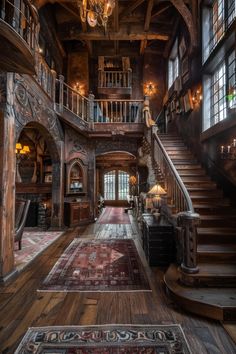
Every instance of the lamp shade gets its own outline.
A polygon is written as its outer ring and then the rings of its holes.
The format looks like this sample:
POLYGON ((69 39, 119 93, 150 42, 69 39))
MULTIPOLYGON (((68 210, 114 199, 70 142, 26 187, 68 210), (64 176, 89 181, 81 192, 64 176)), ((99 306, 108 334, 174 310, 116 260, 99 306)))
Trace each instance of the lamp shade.
POLYGON ((165 195, 166 193, 166 191, 158 184, 154 185, 149 191, 148 194, 159 195, 165 195))
POLYGON ((16 147, 14 147, 18 150, 21 150, 22 148, 22 144, 20 143, 16 143, 16 147))

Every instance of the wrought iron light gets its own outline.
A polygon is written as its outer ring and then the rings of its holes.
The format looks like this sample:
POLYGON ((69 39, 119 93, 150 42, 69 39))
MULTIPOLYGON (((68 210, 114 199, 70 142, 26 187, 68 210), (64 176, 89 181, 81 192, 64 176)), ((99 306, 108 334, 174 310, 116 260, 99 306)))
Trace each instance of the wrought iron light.
POLYGON ((102 26, 106 28, 108 18, 112 13, 113 10, 115 6, 115 0, 78 0, 78 4, 80 11, 80 15, 82 23, 83 22, 88 22, 89 26, 94 27, 97 25, 102 26))

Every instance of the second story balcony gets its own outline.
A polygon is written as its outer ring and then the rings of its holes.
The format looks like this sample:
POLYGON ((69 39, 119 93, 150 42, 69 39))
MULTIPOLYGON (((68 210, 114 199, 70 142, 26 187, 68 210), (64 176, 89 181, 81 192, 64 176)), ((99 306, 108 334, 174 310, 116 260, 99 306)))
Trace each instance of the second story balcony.
POLYGON ((8 71, 26 74, 35 74, 35 67, 34 56, 38 41, 38 14, 36 9, 29 0, 1 0, 0 3, 0 69, 4 71, 8 71))
POLYGON ((115 96, 126 97, 130 97, 132 93, 132 71, 133 70, 130 69, 123 71, 99 70, 98 75, 98 94, 101 95, 109 96, 110 97, 115 96))

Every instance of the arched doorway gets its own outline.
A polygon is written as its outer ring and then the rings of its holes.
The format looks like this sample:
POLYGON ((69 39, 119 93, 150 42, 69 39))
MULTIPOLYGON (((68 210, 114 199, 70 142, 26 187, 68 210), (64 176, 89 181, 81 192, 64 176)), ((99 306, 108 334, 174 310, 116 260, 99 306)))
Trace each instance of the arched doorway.
POLYGON ((36 122, 32 122, 24 126, 16 139, 16 164, 16 199, 29 199, 31 202, 26 222, 26 226, 33 227, 38 227, 45 230, 51 227, 60 226, 62 223, 62 213, 58 210, 62 209, 60 201, 63 197, 64 193, 61 187, 62 183, 62 174, 59 173, 63 162, 60 158, 58 147, 56 143, 51 135, 44 126, 36 122))
POLYGON ((97 172, 96 177, 97 184, 96 182, 97 195, 103 197, 106 205, 119 206, 128 206, 128 200, 130 195, 135 193, 134 189, 130 182, 130 177, 135 175, 135 180, 137 183, 137 174, 136 157, 129 153, 116 151, 118 152, 111 152, 107 153, 97 156, 96 161, 96 170, 97 172))

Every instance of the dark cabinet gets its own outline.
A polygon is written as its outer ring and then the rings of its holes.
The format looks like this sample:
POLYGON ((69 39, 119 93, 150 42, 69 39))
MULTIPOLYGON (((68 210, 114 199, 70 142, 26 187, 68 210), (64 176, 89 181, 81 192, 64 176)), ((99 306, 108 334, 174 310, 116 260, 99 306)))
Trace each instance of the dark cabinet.
POLYGON ((78 202, 65 202, 64 205, 64 222, 66 226, 73 227, 77 226, 84 223, 89 222, 90 216, 90 205, 88 201, 82 201, 78 202))
POLYGON ((147 259, 150 266, 166 266, 170 264, 174 259, 175 255, 174 248, 174 227, 166 222, 164 219, 157 220, 152 214, 143 214, 142 219, 142 241, 145 254, 147 259))

